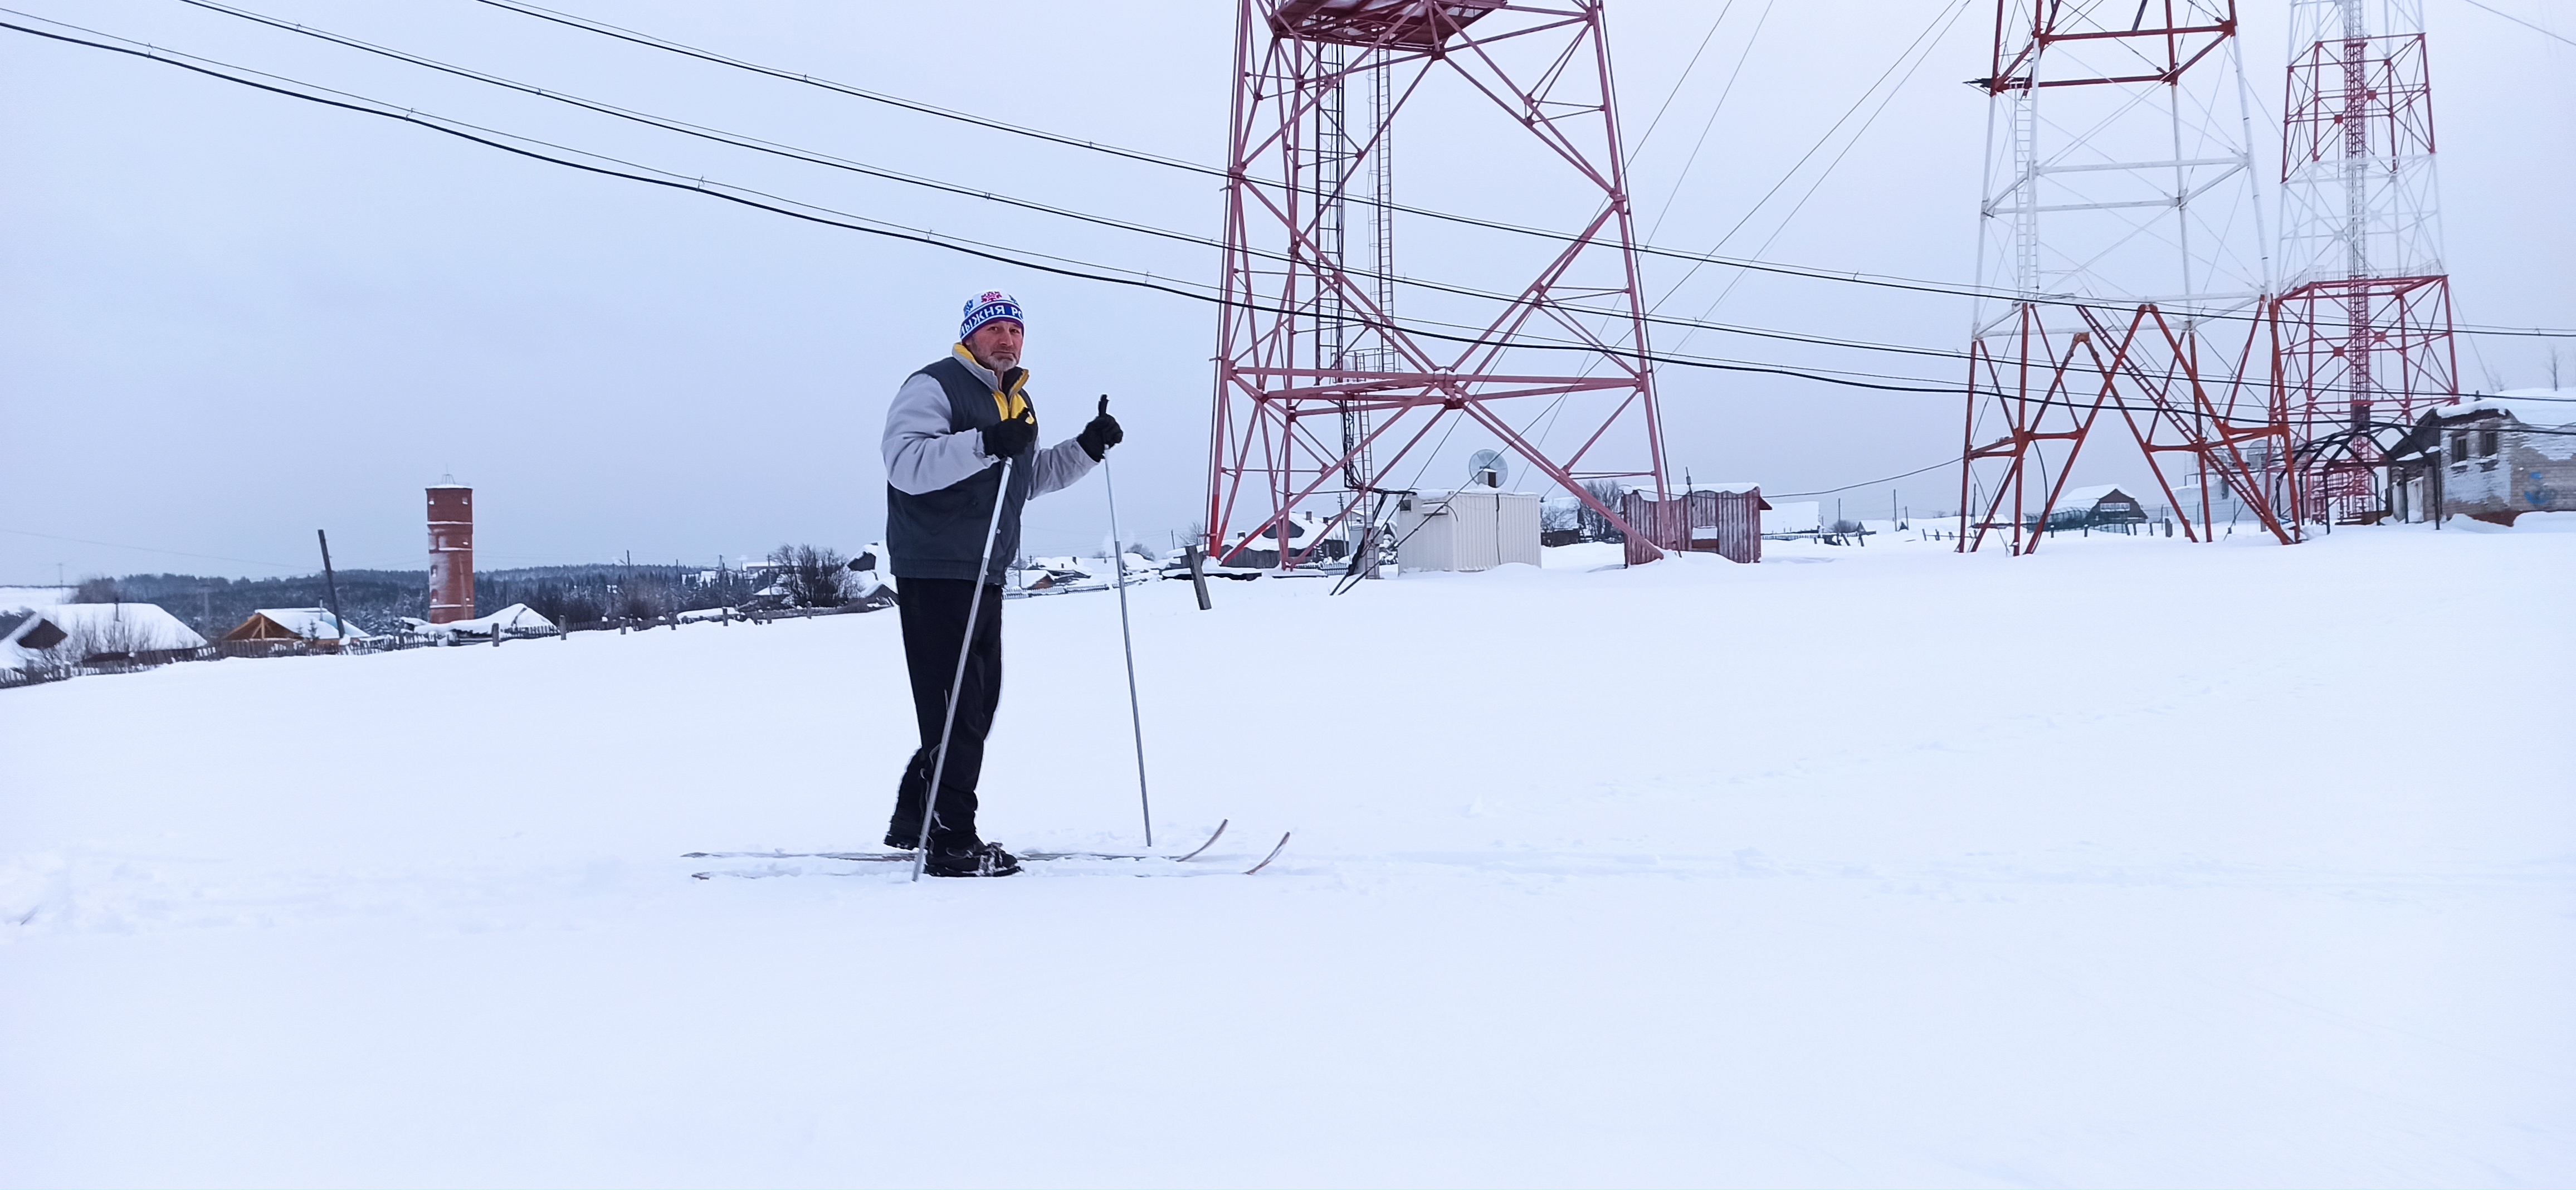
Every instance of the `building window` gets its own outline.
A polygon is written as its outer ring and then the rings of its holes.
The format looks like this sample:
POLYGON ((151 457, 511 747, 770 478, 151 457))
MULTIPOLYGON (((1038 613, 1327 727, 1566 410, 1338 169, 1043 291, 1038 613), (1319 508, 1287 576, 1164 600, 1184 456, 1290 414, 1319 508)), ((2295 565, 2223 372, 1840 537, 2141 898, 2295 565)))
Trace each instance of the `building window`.
POLYGON ((2468 437, 2465 431, 2451 433, 2449 438, 2450 446, 2449 453, 2451 462, 2455 464, 2464 464, 2468 457, 2468 437))
POLYGON ((2482 457, 2492 456, 2498 453, 2499 432, 2494 429, 2482 429, 2477 432, 2477 454, 2482 457))

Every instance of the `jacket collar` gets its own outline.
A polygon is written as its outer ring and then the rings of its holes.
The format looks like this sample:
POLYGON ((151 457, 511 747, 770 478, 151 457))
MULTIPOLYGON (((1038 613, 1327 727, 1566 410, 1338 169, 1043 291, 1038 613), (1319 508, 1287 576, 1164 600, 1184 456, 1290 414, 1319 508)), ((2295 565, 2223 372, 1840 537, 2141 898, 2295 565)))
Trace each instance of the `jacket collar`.
MULTIPOLYGON (((962 342, 951 347, 953 355, 969 369, 970 373, 986 385, 988 389, 998 392, 1003 390, 1003 379, 980 363, 962 342)), ((1030 374, 1026 367, 1013 368, 1008 374, 1012 380, 1010 391, 1017 392, 1024 388, 1030 374)))
POLYGON ((1014 368, 999 377, 978 362, 965 344, 959 343, 952 348, 954 357, 992 392, 998 414, 1005 420, 1022 416, 1029 412, 1029 403, 1024 391, 1029 375, 1028 368, 1014 368))

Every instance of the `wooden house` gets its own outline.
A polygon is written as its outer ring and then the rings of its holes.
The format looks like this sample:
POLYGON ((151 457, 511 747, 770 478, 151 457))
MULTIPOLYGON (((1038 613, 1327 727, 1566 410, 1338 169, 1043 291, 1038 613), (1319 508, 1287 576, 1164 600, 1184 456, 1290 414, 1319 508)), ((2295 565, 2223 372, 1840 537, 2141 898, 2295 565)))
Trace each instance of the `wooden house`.
POLYGON ((326 608, 310 608, 275 608, 255 610, 239 625, 220 638, 219 646, 228 654, 247 655, 287 651, 335 652, 345 643, 369 639, 369 633, 343 623, 326 608))
POLYGON ((2049 516, 2047 528, 2054 530, 2098 530, 2127 533, 2150 521, 2141 501, 2118 485, 2094 485, 2063 491, 2049 516))
POLYGON ((13 669, 48 666, 77 666, 114 669, 161 664, 204 657, 208 642, 166 610, 149 603, 59 604, 0 613, 0 668, 13 669))

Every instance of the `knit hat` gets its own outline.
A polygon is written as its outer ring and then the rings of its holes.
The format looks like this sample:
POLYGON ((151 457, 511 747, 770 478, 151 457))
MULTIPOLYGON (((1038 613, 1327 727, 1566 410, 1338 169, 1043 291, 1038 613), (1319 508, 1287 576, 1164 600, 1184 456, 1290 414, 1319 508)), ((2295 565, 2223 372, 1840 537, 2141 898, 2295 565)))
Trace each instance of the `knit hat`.
POLYGON ((961 342, 970 337, 980 326, 992 321, 1006 319, 1025 327, 1025 322, 1018 304, 1011 296, 1000 291, 989 291, 967 300, 958 338, 961 342))

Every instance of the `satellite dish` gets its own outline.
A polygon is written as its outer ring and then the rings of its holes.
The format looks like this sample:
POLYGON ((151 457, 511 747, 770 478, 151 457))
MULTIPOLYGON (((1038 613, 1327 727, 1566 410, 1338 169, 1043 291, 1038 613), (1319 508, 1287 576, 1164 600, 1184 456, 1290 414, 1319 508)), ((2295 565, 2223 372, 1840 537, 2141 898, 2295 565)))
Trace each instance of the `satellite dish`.
POLYGON ((1468 472, 1468 483, 1500 488, 1508 478, 1508 464, 1502 452, 1490 449, 1476 451, 1471 457, 1468 472))

